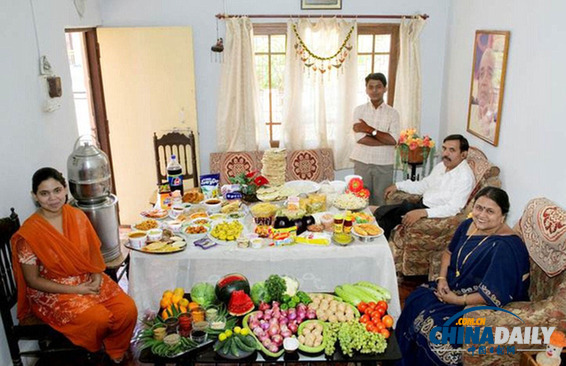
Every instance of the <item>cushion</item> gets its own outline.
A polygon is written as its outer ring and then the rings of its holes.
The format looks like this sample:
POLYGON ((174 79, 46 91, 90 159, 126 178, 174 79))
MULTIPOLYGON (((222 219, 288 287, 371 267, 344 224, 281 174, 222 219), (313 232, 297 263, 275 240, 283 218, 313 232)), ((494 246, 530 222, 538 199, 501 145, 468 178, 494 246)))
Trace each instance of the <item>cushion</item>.
POLYGON ((516 228, 523 238, 532 260, 539 265, 542 270, 550 277, 556 276, 566 269, 566 211, 559 207, 551 201, 545 198, 536 198, 529 202, 516 228))

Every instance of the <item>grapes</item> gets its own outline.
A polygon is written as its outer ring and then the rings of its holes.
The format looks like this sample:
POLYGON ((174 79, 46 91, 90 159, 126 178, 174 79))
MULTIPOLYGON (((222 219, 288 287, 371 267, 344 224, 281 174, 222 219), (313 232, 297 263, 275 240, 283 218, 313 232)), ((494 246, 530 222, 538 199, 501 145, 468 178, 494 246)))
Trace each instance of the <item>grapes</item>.
POLYGON ((330 356, 334 353, 336 340, 339 340, 340 346, 343 353, 352 357, 355 350, 365 354, 374 353, 383 353, 388 344, 382 334, 369 332, 366 330, 364 325, 355 320, 345 323, 327 323, 324 330, 325 338, 325 353, 330 356))

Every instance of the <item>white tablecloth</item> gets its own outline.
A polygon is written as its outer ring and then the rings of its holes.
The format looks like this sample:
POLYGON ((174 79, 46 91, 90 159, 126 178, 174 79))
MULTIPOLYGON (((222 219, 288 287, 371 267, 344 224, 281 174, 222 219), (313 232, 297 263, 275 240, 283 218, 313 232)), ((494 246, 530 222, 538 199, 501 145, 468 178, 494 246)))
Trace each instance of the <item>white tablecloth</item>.
POLYGON ((208 282, 213 284, 225 274, 236 272, 245 275, 252 284, 266 279, 270 274, 291 275, 300 281, 300 289, 309 292, 333 292, 336 286, 345 283, 352 283, 363 280, 373 282, 390 290, 392 297, 388 311, 396 320, 400 314, 400 305, 397 280, 393 258, 386 240, 383 236, 371 243, 362 243, 357 241, 345 247, 333 245, 325 246, 299 245, 280 247, 267 247, 259 249, 245 248, 238 248, 234 246, 217 246, 204 250, 189 243, 187 249, 182 252, 171 254, 148 254, 135 251, 130 252, 129 293, 135 301, 140 313, 148 309, 157 309, 163 290, 183 287, 188 292, 192 285, 199 282, 208 282))

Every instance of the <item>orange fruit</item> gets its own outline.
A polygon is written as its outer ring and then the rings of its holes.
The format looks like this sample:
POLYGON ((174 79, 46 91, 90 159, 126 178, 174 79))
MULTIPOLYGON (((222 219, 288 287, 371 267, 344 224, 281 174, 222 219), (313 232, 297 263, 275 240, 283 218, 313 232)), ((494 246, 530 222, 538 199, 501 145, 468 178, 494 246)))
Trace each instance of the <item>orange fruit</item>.
POLYGON ((163 297, 160 302, 160 307, 164 309, 165 309, 171 305, 172 303, 172 298, 170 297, 163 297))
POLYGON ((187 311, 187 307, 185 306, 181 306, 183 305, 179 306, 179 311, 182 313, 186 313, 187 311))
POLYGON ((180 300, 181 302, 182 296, 183 295, 176 294, 175 293, 171 299, 172 303, 175 304, 179 304, 180 300))
POLYGON ((177 287, 179 288, 175 288, 173 292, 175 296, 176 295, 180 295, 182 297, 184 294, 185 293, 183 288, 177 287))
POLYGON ((188 305, 188 309, 191 310, 198 308, 200 305, 198 303, 194 302, 190 302, 188 305))
POLYGON ((183 307, 187 308, 189 304, 189 300, 185 298, 182 298, 179 303, 180 306, 183 307))
POLYGON ((171 290, 167 290, 163 292, 162 298, 171 298, 173 296, 173 292, 171 290))
POLYGON ((161 315, 161 318, 162 316, 163 320, 167 320, 165 319, 169 318, 169 313, 168 315, 167 309, 164 309, 161 315))

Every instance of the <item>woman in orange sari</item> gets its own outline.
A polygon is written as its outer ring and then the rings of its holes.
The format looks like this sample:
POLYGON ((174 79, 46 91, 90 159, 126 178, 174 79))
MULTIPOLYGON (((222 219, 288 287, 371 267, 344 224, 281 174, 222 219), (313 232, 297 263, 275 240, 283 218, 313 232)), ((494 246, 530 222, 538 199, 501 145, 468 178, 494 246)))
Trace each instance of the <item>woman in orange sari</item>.
POLYGON ((101 243, 86 215, 81 211, 67 204, 67 186, 62 174, 53 168, 41 168, 32 177, 32 196, 40 208, 22 226, 12 239, 13 266, 18 288, 18 319, 21 321, 27 317, 34 315, 67 337, 75 344, 83 347, 92 352, 102 349, 117 363, 121 361, 128 350, 137 317, 137 309, 132 299, 120 289, 118 285, 103 273, 105 265, 100 249, 101 243))

